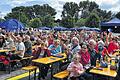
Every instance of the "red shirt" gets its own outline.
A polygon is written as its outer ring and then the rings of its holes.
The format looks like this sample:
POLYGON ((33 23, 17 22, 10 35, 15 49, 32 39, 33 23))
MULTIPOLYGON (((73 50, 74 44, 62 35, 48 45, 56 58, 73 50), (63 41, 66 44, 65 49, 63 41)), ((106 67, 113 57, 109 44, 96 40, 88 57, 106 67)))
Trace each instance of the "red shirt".
POLYGON ((48 41, 48 45, 49 47, 52 43, 53 45, 53 39, 49 39, 48 41))
POLYGON ((90 59, 90 55, 87 50, 84 54, 80 49, 80 52, 77 54, 81 56, 80 63, 85 66, 86 65, 89 63, 90 59))
POLYGON ((116 43, 112 41, 111 41, 108 46, 108 52, 113 54, 113 51, 117 49, 119 49, 119 45, 116 44, 118 43, 116 43))
MULTIPOLYGON (((108 50, 106 48, 105 46, 102 52, 102 56, 103 56, 108 53, 108 50)), ((98 52, 98 43, 97 46, 95 48, 96 52, 98 52)))

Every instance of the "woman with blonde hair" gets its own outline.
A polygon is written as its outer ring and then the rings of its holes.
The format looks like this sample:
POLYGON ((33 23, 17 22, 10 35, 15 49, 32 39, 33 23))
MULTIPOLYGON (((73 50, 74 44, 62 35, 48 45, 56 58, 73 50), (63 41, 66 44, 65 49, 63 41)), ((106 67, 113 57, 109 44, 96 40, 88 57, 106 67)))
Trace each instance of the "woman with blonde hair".
POLYGON ((84 73, 83 65, 79 62, 81 57, 82 56, 74 56, 72 61, 67 68, 67 69, 70 73, 69 78, 72 80, 77 80, 75 79, 79 78, 79 80, 84 80, 84 78, 79 76, 83 73, 84 73))

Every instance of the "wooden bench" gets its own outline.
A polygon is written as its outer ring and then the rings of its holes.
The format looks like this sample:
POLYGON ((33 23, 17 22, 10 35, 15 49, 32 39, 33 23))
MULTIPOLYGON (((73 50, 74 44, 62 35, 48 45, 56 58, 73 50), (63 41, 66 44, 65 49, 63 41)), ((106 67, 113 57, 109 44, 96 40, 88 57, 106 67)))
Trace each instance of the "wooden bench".
POLYGON ((33 56, 29 56, 31 57, 23 57, 23 58, 19 60, 15 59, 17 60, 10 60, 9 69, 9 75, 11 71, 11 63, 16 62, 18 62, 29 59, 32 59, 33 56))
POLYGON ((30 64, 32 60, 33 56, 28 56, 30 57, 24 57, 21 59, 19 60, 23 63, 25 63, 21 65, 26 66, 30 64))
POLYGON ((63 71, 62 71, 53 75, 54 78, 59 79, 63 79, 68 77, 69 75, 69 71, 65 70, 63 71))
POLYGON ((28 66, 24 67, 21 69, 29 71, 29 80, 30 80, 30 75, 31 71, 35 71, 34 74, 34 80, 36 80, 36 73, 37 67, 35 66, 28 66))

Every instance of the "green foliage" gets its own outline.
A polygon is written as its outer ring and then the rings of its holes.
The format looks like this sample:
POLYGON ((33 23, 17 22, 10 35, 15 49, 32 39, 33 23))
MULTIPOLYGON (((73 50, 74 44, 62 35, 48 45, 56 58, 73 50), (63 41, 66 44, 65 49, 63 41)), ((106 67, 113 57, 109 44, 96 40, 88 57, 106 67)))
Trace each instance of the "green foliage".
POLYGON ((66 2, 64 6, 63 5, 63 9, 62 16, 64 17, 68 16, 75 17, 75 16, 79 9, 78 5, 76 3, 72 2, 68 3, 70 2, 66 2))
POLYGON ((61 25, 68 28, 74 27, 75 22, 77 22, 78 18, 78 14, 79 8, 77 4, 73 2, 66 2, 64 6, 63 5, 62 18, 61 25))
POLYGON ((120 19, 120 12, 118 12, 115 16, 120 19))
POLYGON ((77 27, 85 26, 86 20, 87 19, 81 18, 75 23, 76 28, 77 27))
POLYGON ((35 13, 36 17, 43 17, 47 15, 51 15, 52 16, 56 15, 55 9, 54 9, 50 6, 47 4, 43 4, 42 6, 38 5, 34 5, 33 8, 33 9, 35 13))
MULTIPOLYGON (((63 5, 63 9, 61 17, 62 17, 62 19, 60 23, 60 25, 65 26, 63 27, 71 28, 76 26, 81 27, 79 26, 84 26, 84 25, 92 27, 99 27, 99 22, 102 21, 106 21, 110 20, 112 16, 112 12, 110 11, 108 11, 100 9, 98 4, 97 4, 93 1, 85 0, 87 1, 80 1, 80 3, 79 4, 72 2, 67 2, 63 5), (79 14, 80 13, 82 14, 79 14)), ((9 13, 3 18, 7 19, 11 19, 12 18, 17 19, 22 22, 25 26, 37 27, 42 26, 47 26, 51 27, 58 24, 54 22, 55 17, 54 19, 54 17, 56 14, 56 13, 55 9, 48 5, 49 4, 44 4, 42 5, 25 6, 15 7, 13 8, 11 13, 9 13)), ((117 18, 120 18, 120 13, 119 11, 116 15, 117 18)))
POLYGON ((41 26, 42 26, 42 24, 39 18, 33 18, 35 19, 31 19, 29 22, 29 26, 33 28, 37 28, 41 26))
POLYGON ((0 22, 6 21, 4 19, 0 18, 0 22))
POLYGON ((40 18, 41 22, 42 22, 42 26, 45 26, 52 27, 54 23, 54 17, 50 16, 52 15, 47 15, 45 16, 40 18))
POLYGON ((76 3, 70 2, 66 2, 64 6, 63 5, 62 18, 63 19, 61 24, 64 26, 71 27, 79 26, 83 26, 85 25, 91 27, 99 27, 99 22, 101 21, 105 21, 110 20, 112 16, 112 12, 110 11, 108 11, 100 9, 98 4, 97 4, 93 1, 85 0, 87 1, 82 1, 79 3, 79 7, 76 3), (73 19, 75 20, 71 20, 71 18, 73 19), (80 13, 82 14, 77 14, 80 13))
POLYGON ((91 27, 99 27, 100 18, 99 17, 96 13, 91 13, 89 17, 88 17, 86 22, 86 26, 91 27))
POLYGON ((85 1, 81 1, 79 4, 79 9, 81 12, 81 18, 86 18, 84 19, 88 18, 88 17, 92 11, 92 13, 97 13, 95 14, 99 16, 101 21, 103 21, 110 20, 112 16, 112 12, 110 11, 106 12, 108 11, 100 9, 98 3, 97 5, 94 1, 92 2, 91 0, 91 2, 89 0, 85 1))
POLYGON ((74 27, 75 19, 71 17, 64 17, 61 22, 61 25, 65 27, 70 28, 74 27))
MULTIPOLYGON (((5 17, 5 19, 9 19, 13 18, 18 20, 25 24, 27 26, 29 26, 31 24, 31 25, 36 23, 34 23, 33 22, 36 22, 38 21, 39 22, 39 20, 38 20, 36 21, 36 18, 40 18, 40 20, 42 24, 42 26, 53 26, 54 22, 54 17, 56 14, 55 9, 54 9, 50 6, 47 4, 43 4, 45 5, 40 5, 26 6, 28 7, 22 6, 13 8, 11 13, 8 13, 5 17), (33 20, 33 21, 32 23, 32 24, 31 23, 31 20, 33 20), (34 20, 35 18, 35 21, 34 20)), ((36 26, 38 26, 36 25, 34 25, 36 26)), ((39 24, 37 23, 36 24, 39 24)))

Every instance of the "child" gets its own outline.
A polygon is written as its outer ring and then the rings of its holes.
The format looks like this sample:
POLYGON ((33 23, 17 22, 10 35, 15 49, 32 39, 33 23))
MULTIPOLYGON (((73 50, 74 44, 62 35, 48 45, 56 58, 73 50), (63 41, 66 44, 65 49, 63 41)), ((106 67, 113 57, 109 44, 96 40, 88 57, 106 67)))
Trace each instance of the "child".
POLYGON ((77 56, 79 55, 75 56, 74 56, 72 61, 69 65, 67 69, 70 73, 69 78, 72 80, 77 80, 75 79, 79 78, 79 80, 85 80, 81 77, 79 76, 83 73, 84 73, 83 65, 79 62, 81 57, 82 56, 77 56))

